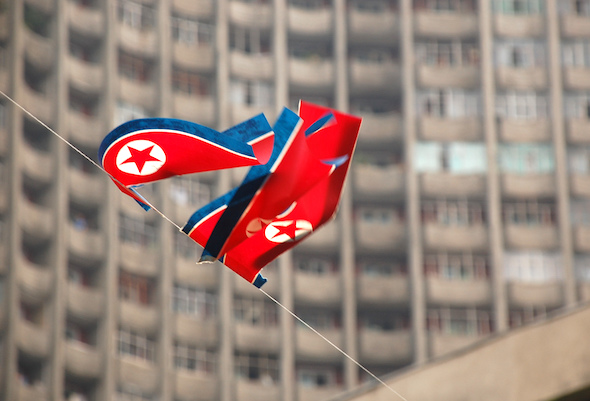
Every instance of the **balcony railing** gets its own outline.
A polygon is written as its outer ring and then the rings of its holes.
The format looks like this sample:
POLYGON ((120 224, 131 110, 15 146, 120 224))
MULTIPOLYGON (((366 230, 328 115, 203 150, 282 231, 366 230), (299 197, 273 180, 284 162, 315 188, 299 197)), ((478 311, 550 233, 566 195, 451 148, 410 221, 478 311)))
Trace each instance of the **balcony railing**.
POLYGON ((333 10, 328 7, 317 9, 308 9, 292 6, 288 6, 287 10, 288 24, 288 29, 291 34, 306 36, 327 36, 331 35, 333 28, 333 10))
POLYGON ((219 387, 218 376, 214 374, 202 372, 193 372, 189 370, 176 370, 174 374, 175 392, 175 399, 184 400, 206 401, 208 400, 219 399, 219 387))
POLYGON ((454 305, 458 306, 465 305, 488 306, 492 304, 492 293, 491 282, 488 280, 450 280, 438 277, 426 277, 426 286, 427 298, 430 303, 453 306, 454 305))
POLYGON ((119 313, 119 322, 132 330, 142 333, 154 333, 158 330, 159 320, 158 311, 154 305, 144 305, 121 299, 119 303, 120 308, 119 313))
POLYGON ((541 283, 530 283, 510 282, 507 284, 508 288, 508 298, 511 306, 516 307, 530 307, 542 305, 548 308, 555 308, 563 305, 564 301, 563 286, 561 282, 541 283))
POLYGON ((486 176, 483 174, 455 174, 444 172, 439 172, 435 173, 422 173, 419 178, 421 193, 427 196, 446 196, 453 197, 460 196, 476 198, 481 198, 485 197, 486 189, 486 176))
POLYGON ((328 274, 320 275, 298 271, 295 274, 295 298, 297 302, 315 305, 337 305, 341 302, 342 292, 342 284, 340 275, 336 274, 328 274))
POLYGON ((100 375, 102 368, 102 362, 101 355, 95 347, 74 341, 65 341, 65 363, 66 371, 78 377, 86 379, 97 379, 100 375))
POLYGON ((214 17, 214 0, 172 0, 172 7, 182 15, 189 15, 199 17, 214 17))
POLYGON ((213 318, 203 319, 179 313, 175 315, 174 324, 174 337, 184 343, 213 347, 218 345, 219 340, 218 321, 213 318))
POLYGON ((527 120, 509 119, 501 119, 499 123, 500 127, 500 140, 506 142, 547 142, 551 140, 549 119, 544 118, 540 118, 536 119, 527 120))
POLYGON ((586 90, 590 89, 590 68, 584 67, 568 67, 564 67, 563 72, 564 85, 567 89, 576 90, 586 90))
POLYGON ((461 251, 482 251, 487 249, 488 239, 487 227, 483 225, 459 226, 450 226, 433 223, 425 223, 423 227, 423 231, 425 247, 432 250, 461 251))
POLYGON ((441 38, 447 38, 470 37, 476 36, 478 29, 478 19, 476 13, 465 13, 455 12, 451 13, 433 12, 416 12, 414 19, 414 31, 417 36, 433 36, 441 38))
POLYGON ((83 6, 79 3, 74 1, 67 1, 67 17, 69 25, 74 30, 83 34, 97 38, 102 36, 104 33, 104 16, 100 9, 83 6))
POLYGON ((477 116, 454 118, 428 116, 424 115, 419 117, 418 122, 420 138, 427 141, 474 141, 483 139, 483 129, 481 119, 477 116))
POLYGON ((494 28, 496 35, 504 37, 519 38, 539 37, 545 32, 545 24, 544 15, 540 14, 534 15, 514 15, 496 14, 494 17, 494 28))
POLYGON ((501 66, 496 68, 496 81, 500 87, 512 90, 513 89, 528 90, 540 90, 546 88, 548 83, 547 73, 547 69, 543 67, 515 68, 501 66))
POLYGON ((208 71, 213 70, 215 64, 214 59, 215 58, 213 45, 209 44, 189 44, 182 42, 177 42, 175 41, 172 46, 173 59, 176 64, 183 68, 192 69, 206 70, 208 71))
POLYGON ((507 196, 519 198, 546 197, 555 195, 556 189, 555 175, 551 173, 547 174, 512 174, 504 173, 501 177, 501 183, 502 193, 507 196))
POLYGON ((510 223, 506 223, 504 227, 504 237, 507 246, 514 249, 544 249, 549 250, 556 249, 559 245, 558 231, 556 226, 552 225, 519 225, 510 223))
POLYGON ((388 42, 399 35, 399 16, 391 10, 387 10, 383 12, 376 13, 372 12, 365 12, 354 9, 349 11, 348 18, 349 36, 351 41, 365 41, 369 40, 372 42, 386 41, 388 42))
POLYGON ((421 87, 432 88, 445 88, 449 87, 464 88, 473 88, 477 86, 480 78, 479 67, 474 65, 456 66, 419 65, 417 68, 417 79, 421 87))
POLYGON ((86 287, 76 284, 68 282, 67 289, 67 307, 68 313, 74 317, 83 321, 90 322, 97 321, 105 312, 104 296, 98 288, 86 287))
POLYGON ((279 351, 281 342, 280 333, 280 329, 278 325, 273 326, 265 325, 253 325, 241 322, 236 322, 234 326, 234 341, 236 348, 241 351, 256 352, 276 353, 279 351))
POLYGON ((229 3, 229 20, 237 25, 255 27, 259 29, 270 29, 272 26, 273 17, 272 13, 273 11, 270 3, 252 3, 236 0, 231 0, 229 3))
POLYGON ((145 360, 124 355, 119 355, 118 366, 118 380, 120 386, 132 386, 143 393, 152 394, 156 392, 160 382, 160 377, 159 372, 154 363, 145 360))

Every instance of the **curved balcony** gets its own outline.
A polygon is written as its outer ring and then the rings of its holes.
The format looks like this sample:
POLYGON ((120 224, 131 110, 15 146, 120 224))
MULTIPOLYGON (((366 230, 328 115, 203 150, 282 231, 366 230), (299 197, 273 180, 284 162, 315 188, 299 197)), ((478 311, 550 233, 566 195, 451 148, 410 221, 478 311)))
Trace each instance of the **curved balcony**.
POLYGON ((182 258, 177 256, 175 266, 175 280, 176 282, 203 288, 213 289, 217 287, 219 280, 220 270, 226 268, 218 263, 206 263, 198 264, 196 263, 198 259, 190 259, 182 258))
POLYGON ((359 134, 359 144, 364 145, 388 145, 394 142, 402 139, 402 122, 399 114, 393 112, 380 114, 372 113, 359 113, 362 118, 361 128, 359 134))
POLYGON ((590 135, 587 134, 590 132, 590 119, 568 119, 566 122, 566 128, 567 138, 568 142, 576 144, 590 144, 590 135))
POLYGON ((281 397, 281 389, 280 382, 267 383, 265 382, 252 380, 252 381, 245 379, 238 379, 236 382, 236 401, 268 401, 279 400, 281 397))
POLYGON ((98 288, 86 287, 69 282, 67 283, 67 310, 69 314, 79 320, 90 322, 96 321, 104 314, 104 310, 106 307, 104 303, 104 296, 98 288))
POLYGON ((82 258, 85 260, 90 260, 97 261, 103 259, 107 253, 105 239, 101 231, 88 229, 84 230, 77 229, 71 221, 68 226, 68 237, 69 251, 73 254, 82 258))
POLYGON ((297 390, 297 401, 309 401, 326 400, 331 399, 339 394, 343 393, 345 389, 343 385, 330 385, 314 387, 303 386, 299 383, 297 390))
POLYGON ((68 55, 67 59, 68 63, 69 80, 72 86, 83 93, 98 93, 104 88, 105 82, 103 70, 100 65, 83 61, 75 57, 68 55))
POLYGON ((379 42, 390 44, 392 39, 398 37, 400 28, 399 16, 390 9, 383 12, 376 13, 372 12, 365 12, 355 9, 351 9, 348 14, 348 25, 350 42, 361 42, 370 41, 374 43, 379 42))
POLYGON ((66 9, 68 25, 75 31, 82 34, 96 38, 100 38, 104 34, 105 26, 105 19, 103 14, 100 9, 83 6, 77 2, 73 1, 66 1, 66 9))
POLYGON ((207 401, 217 399, 219 399, 219 386, 218 377, 213 374, 209 374, 201 372, 193 372, 186 370, 176 370, 174 376, 174 389, 175 399, 182 401, 207 401))
POLYGON ((97 206, 103 202, 102 198, 105 192, 105 187, 103 177, 97 174, 88 174, 76 168, 70 167, 69 166, 68 171, 69 181, 68 179, 70 197, 81 204, 97 206))
POLYGON ((334 62, 330 59, 313 58, 303 59, 290 57, 288 62, 289 66, 289 81, 291 85, 300 89, 319 90, 327 90, 333 87, 334 83, 334 62))
POLYGON ((42 93, 37 92, 32 89, 25 83, 21 84, 22 103, 23 107, 46 124, 50 125, 54 124, 56 103, 50 97, 42 93))
POLYGON ((590 37, 590 19, 585 16, 580 16, 573 14, 560 15, 561 22, 560 20, 561 36, 570 39, 577 39, 581 37, 590 37))
POLYGON ((584 226, 579 226, 574 228, 574 247, 577 252, 586 253, 590 253, 590 227, 584 226))
POLYGON ((128 242, 119 242, 119 262, 122 268, 128 272, 149 277, 156 277, 159 272, 159 266, 157 254, 155 249, 128 242))
MULTIPOLYGON (((334 362, 342 360, 342 354, 331 345, 308 328, 301 326, 297 326, 295 331, 296 349, 296 355, 297 359, 301 359, 326 362, 334 362)), ((343 334, 341 329, 319 329, 318 331, 325 337, 338 347, 342 349, 343 339, 343 334)))
POLYGON ((361 95, 373 95, 384 94, 382 95, 394 94, 401 88, 401 72, 399 64, 393 61, 378 63, 370 63, 353 59, 349 62, 350 70, 350 86, 352 94, 361 95))
POLYGON ((296 249, 310 251, 334 251, 338 249, 340 236, 338 219, 333 219, 313 232, 313 235, 306 236, 299 245, 298 244, 296 249))
POLYGON ((183 15, 190 15, 196 17, 214 17, 214 0, 172 0, 172 5, 173 9, 177 11, 183 15))
POLYGON ((235 322, 234 327, 234 342, 236 349, 241 351, 256 352, 265 352, 276 353, 280 350, 281 338, 279 326, 257 325, 253 325, 240 322, 235 322))
POLYGON ((507 282, 508 298, 511 306, 518 307, 527 307, 543 305, 548 308, 553 308, 562 306, 564 300, 562 282, 542 283, 529 283, 507 282))
POLYGON ((461 226, 447 226, 434 223, 425 223, 423 227, 423 239, 426 248, 431 250, 450 251, 482 251, 487 249, 488 245, 488 238, 487 227, 483 225, 461 226))
POLYGON ((175 64, 186 69, 207 70, 214 70, 215 60, 214 47, 209 44, 188 44, 181 42, 177 42, 175 41, 172 48, 173 60, 175 64))
POLYGON ((24 29, 24 50, 26 59, 37 68, 43 70, 47 70, 51 68, 55 61, 56 54, 55 47, 51 40, 51 39, 44 37, 28 29, 24 29))
POLYGON ((118 381, 120 386, 133 386, 143 393, 152 394, 156 392, 160 382, 160 373, 155 364, 141 359, 123 355, 119 355, 118 366, 118 381))
POLYGON ((352 173, 355 193, 354 191, 355 198, 366 199, 371 199, 382 198, 389 199, 402 194, 405 186, 405 172, 401 166, 397 165, 392 165, 385 167, 367 164, 355 163, 352 167, 352 173))
POLYGON ((270 81, 274 76, 274 66, 272 54, 268 53, 250 54, 234 50, 229 53, 230 59, 230 71, 233 76, 250 79, 262 79, 270 81))
POLYGON ((296 271, 294 275, 295 287, 294 292, 294 296, 297 302, 301 303, 317 305, 339 305, 342 298, 342 282, 340 274, 328 274, 320 275, 298 271, 296 271))
POLYGON ((564 84, 567 89, 576 90, 586 90, 590 89, 590 68, 582 67, 567 67, 567 66, 563 68, 563 74, 564 84))
POLYGON ((493 300, 491 284, 490 280, 450 280, 438 277, 426 277, 426 288, 428 303, 433 304, 452 306, 470 305, 483 306, 487 306, 492 304, 493 300))
POLYGON ((230 116, 232 125, 236 125, 249 119, 263 112, 269 121, 273 121, 276 114, 273 106, 255 106, 237 103, 233 103, 231 106, 230 116))
POLYGON ((143 82, 132 80, 122 76, 119 76, 119 98, 132 104, 141 106, 146 109, 153 110, 157 107, 156 94, 157 93, 155 83, 147 81, 143 82))
POLYGON ((143 333, 149 333, 151 334, 156 332, 159 326, 159 320, 158 311, 154 305, 143 305, 121 299, 119 303, 119 322, 126 327, 130 328, 131 330, 143 333))
POLYGON ((44 14, 53 15, 54 15, 55 10, 54 3, 52 0, 25 0, 25 3, 30 6, 38 10, 43 12, 44 14))
POLYGON ((534 89, 538 90, 547 88, 548 81, 547 74, 547 70, 543 67, 519 68, 515 68, 502 66, 498 66, 496 69, 496 81, 501 88, 510 89, 519 89, 523 90, 530 89, 534 89))
POLYGON ((361 329, 359 337, 359 353, 361 361, 367 364, 391 364, 395 362, 395 364, 406 364, 412 362, 413 352, 413 344, 411 330, 382 331, 366 329, 361 329))
POLYGON ((436 173, 422 173, 419 178, 421 194, 428 196, 441 197, 459 197, 484 198, 486 193, 486 178, 485 174, 470 174, 460 175, 442 172, 436 173))
POLYGON ((287 21, 289 34, 294 35, 320 37, 328 37, 331 35, 333 28, 333 9, 329 7, 325 7, 318 9, 313 9, 301 8, 291 5, 287 5, 287 21))
POLYGON ((22 148, 24 157, 22 157, 23 169, 26 176, 36 181, 46 184, 51 183, 54 178, 54 161, 51 157, 50 153, 35 149, 26 143, 24 143, 22 148))
POLYGON ((429 332, 429 349, 431 358, 435 358, 467 347, 481 340, 484 336, 452 334, 439 333, 429 332))
POLYGON ((451 13, 435 12, 416 12, 414 18, 414 31, 416 35, 421 36, 444 38, 471 37, 477 36, 478 30, 478 19, 476 13, 463 13, 455 12, 451 13))
POLYGON ((102 368, 102 361, 100 353, 92 346, 82 343, 74 341, 65 341, 65 367, 67 372, 80 378, 89 379, 96 379, 100 376, 102 368))
POLYGON ((260 29, 270 29, 272 26, 273 18, 273 14, 271 5, 267 3, 250 3, 246 1, 230 0, 229 3, 229 18, 230 22, 240 26, 253 27, 260 29))
POLYGON ((49 267, 36 265, 22 257, 21 257, 17 271, 18 282, 22 297, 30 302, 37 303, 42 302, 48 298, 54 286, 54 271, 49 267))
POLYGON ((420 138, 427 141, 475 141, 483 139, 483 130, 482 123, 479 117, 445 118, 426 116, 420 116, 418 119, 418 129, 420 133, 420 138))
POLYGON ((547 249, 545 250, 556 249, 559 245, 558 231, 555 226, 539 225, 518 225, 507 223, 504 228, 504 235, 506 246, 513 249, 547 249))
POLYGON ((157 46, 158 40, 156 28, 142 29, 134 28, 122 22, 118 22, 117 27, 117 36, 119 39, 119 43, 122 48, 135 54, 138 54, 149 57, 155 57, 157 54, 157 46))
POLYGON ((174 322, 175 328, 174 332, 175 338, 184 343, 199 345, 211 346, 212 347, 218 345, 219 338, 220 334, 217 320, 213 318, 203 320, 202 319, 183 314, 176 314, 174 322))
POLYGON ((102 140, 107 132, 103 122, 99 117, 86 115, 82 113, 70 109, 67 113, 68 117, 68 133, 71 139, 75 140, 78 144, 97 149, 102 140))
POLYGON ((180 119, 197 122, 207 126, 213 126, 215 122, 216 118, 215 106, 213 98, 209 96, 193 96, 178 92, 173 92, 173 108, 175 116, 180 119))
POLYGON ((356 234, 356 242, 359 250, 368 252, 377 251, 390 252, 396 249, 400 249, 406 244, 406 228, 404 223, 391 221, 387 223, 357 219, 355 232, 356 234))
POLYGON ((479 67, 474 65, 456 66, 443 66, 419 65, 417 68, 417 80, 420 86, 430 88, 444 88, 448 87, 461 88, 474 88, 479 84, 480 76, 479 67))
POLYGON ((579 197, 586 198, 590 198, 590 175, 584 174, 570 174, 570 190, 572 195, 579 197))
POLYGON ((361 304, 382 306, 385 305, 407 305, 410 301, 410 284, 409 279, 406 275, 380 276, 370 276, 362 274, 357 279, 358 302, 361 304))
POLYGON ((21 226, 23 230, 29 238, 41 241, 50 238, 54 233, 54 221, 51 209, 33 203, 25 199, 20 205, 19 220, 21 226))
POLYGON ((49 328, 36 325, 28 321, 19 318, 17 324, 15 337, 18 348, 29 355, 39 358, 43 358, 49 356, 50 340, 49 328))
POLYGON ((49 392, 47 386, 41 382, 38 382, 32 385, 30 385, 17 380, 15 401, 49 401, 50 399, 49 392))
POLYGON ((500 127, 500 140, 504 142, 546 142, 551 141, 550 120, 543 118, 533 120, 500 119, 499 123, 500 127))
POLYGON ((554 174, 513 174, 503 173, 501 177, 501 186, 503 195, 510 197, 520 198, 543 197, 550 197, 555 195, 556 191, 556 184, 554 174))
POLYGON ((494 25, 494 30, 496 35, 504 37, 519 38, 538 37, 543 35, 545 28, 545 22, 544 15, 540 14, 536 15, 517 15, 495 14, 493 23, 494 25))

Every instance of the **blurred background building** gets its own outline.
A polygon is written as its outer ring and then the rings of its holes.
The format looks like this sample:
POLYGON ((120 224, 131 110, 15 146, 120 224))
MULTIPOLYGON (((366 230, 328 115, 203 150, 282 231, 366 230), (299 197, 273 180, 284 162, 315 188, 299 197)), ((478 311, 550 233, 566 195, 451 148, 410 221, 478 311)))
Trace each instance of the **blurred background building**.
MULTIPOLYGON (((0 0, 0 88, 85 153, 95 158, 101 139, 115 126, 134 117, 159 116, 186 119, 222 130, 263 111, 271 121, 283 106, 296 107, 300 97, 364 117, 355 159, 338 217, 264 272, 270 281, 263 288, 378 376, 461 349, 495 332, 503 332, 590 297, 590 0, 0 0)), ((155 213, 147 213, 121 194, 100 171, 6 99, 0 99, 0 400, 150 401, 322 400, 369 380, 366 374, 311 331, 293 322, 259 291, 220 265, 195 266, 199 248, 155 213)), ((145 189, 150 200, 180 225, 199 207, 238 184, 243 170, 179 178, 145 189)))

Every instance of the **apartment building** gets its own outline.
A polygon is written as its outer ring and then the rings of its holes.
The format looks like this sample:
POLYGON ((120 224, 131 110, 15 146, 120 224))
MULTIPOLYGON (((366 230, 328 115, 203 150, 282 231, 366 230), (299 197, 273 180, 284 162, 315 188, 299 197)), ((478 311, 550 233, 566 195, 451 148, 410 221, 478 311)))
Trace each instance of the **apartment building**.
MULTIPOLYGON (((363 116, 363 126, 338 217, 265 270, 265 290, 374 373, 383 374, 435 358, 590 297, 590 0, 5 0, 0 2, 0 88, 27 109, 32 116, 0 97, 0 398, 8 400, 228 401, 271 400, 300 401, 325 399, 368 380, 369 376, 311 331, 289 318, 263 294, 219 264, 196 266, 200 249, 156 213, 147 213, 121 194, 102 172, 36 122, 34 115, 93 159, 105 134, 124 120, 152 116, 186 119, 222 130, 263 111, 271 122, 283 106, 295 108, 301 98, 363 116)), ((244 170, 177 178, 144 189, 146 196, 180 226, 195 209, 240 183, 244 170)))

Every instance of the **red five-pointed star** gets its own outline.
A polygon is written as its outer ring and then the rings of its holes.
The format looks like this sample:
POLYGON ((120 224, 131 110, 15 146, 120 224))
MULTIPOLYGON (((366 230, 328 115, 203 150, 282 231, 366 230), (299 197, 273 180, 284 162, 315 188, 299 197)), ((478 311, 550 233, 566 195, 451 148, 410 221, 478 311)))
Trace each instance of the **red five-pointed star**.
POLYGON ((279 235, 284 234, 288 235, 290 239, 295 239, 296 235, 296 229, 297 229, 295 221, 290 221, 288 225, 285 226, 277 224, 273 225, 278 231, 273 237, 274 238, 278 236, 279 235))
POLYGON ((146 162, 151 161, 160 161, 160 160, 150 155, 150 153, 154 147, 153 145, 143 150, 138 150, 128 146, 131 156, 120 164, 122 164, 134 162, 137 167, 139 172, 141 173, 144 166, 146 162))

